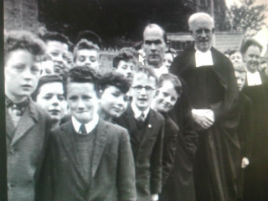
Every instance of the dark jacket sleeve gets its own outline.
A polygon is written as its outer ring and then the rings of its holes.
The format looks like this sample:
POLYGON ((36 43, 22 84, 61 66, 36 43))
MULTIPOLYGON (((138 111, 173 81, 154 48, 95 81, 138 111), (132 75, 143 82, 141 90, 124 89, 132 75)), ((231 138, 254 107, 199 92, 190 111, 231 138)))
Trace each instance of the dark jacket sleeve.
POLYGON ((215 61, 215 70, 218 76, 221 83, 225 90, 224 97, 222 101, 219 104, 211 105, 211 109, 213 110, 215 115, 215 119, 219 121, 223 119, 227 120, 228 118, 233 119, 233 116, 237 115, 235 113, 237 106, 239 94, 236 79, 234 73, 233 65, 232 65, 231 61, 227 58, 221 53, 215 49, 213 47, 212 52, 213 58, 215 61))
POLYGON ((250 141, 251 141, 253 121, 252 120, 252 102, 249 98, 249 97, 242 93, 241 91, 239 104, 240 108, 240 119, 238 129, 238 133, 241 146, 241 151, 242 157, 245 157, 250 158, 251 152, 250 141))
POLYGON ((119 197, 120 201, 135 201, 136 199, 136 193, 135 172, 135 166, 132 152, 130 142, 129 136, 126 130, 121 134, 120 139, 118 165, 118 181, 119 197))
POLYGON ((177 124, 170 119, 172 118, 166 117, 165 118, 165 131, 164 135, 163 152, 163 162, 162 160, 163 167, 163 171, 162 182, 164 186, 164 184, 173 166, 174 160, 175 160, 175 156, 177 141, 177 136, 179 131, 179 127, 176 125, 177 124))
POLYGON ((151 157, 151 171, 150 169, 151 175, 151 194, 158 194, 161 192, 162 184, 162 170, 163 144, 163 140, 165 124, 162 115, 160 120, 159 118, 160 127, 156 142, 153 148, 153 151, 151 157))
POLYGON ((43 201, 52 200, 53 198, 53 189, 54 191, 53 184, 53 164, 55 164, 55 162, 53 154, 55 150, 55 144, 54 133, 51 131, 49 135, 48 141, 48 145, 46 151, 46 155, 43 166, 42 165, 40 184, 40 195, 38 199, 38 201, 43 201))

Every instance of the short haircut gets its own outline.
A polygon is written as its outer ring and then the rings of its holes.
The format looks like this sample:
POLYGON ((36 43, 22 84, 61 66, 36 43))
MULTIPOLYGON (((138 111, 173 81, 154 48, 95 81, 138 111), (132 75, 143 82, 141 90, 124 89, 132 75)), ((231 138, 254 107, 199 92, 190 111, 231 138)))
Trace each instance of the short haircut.
POLYGON ((70 50, 72 45, 72 44, 67 36, 61 33, 55 32, 48 32, 42 36, 42 38, 46 43, 50 41, 57 41, 63 43, 64 43, 68 46, 68 50, 70 50))
POLYGON ((193 25, 199 21, 201 20, 205 20, 211 23, 211 24, 213 28, 215 27, 215 23, 213 18, 207 13, 203 12, 199 12, 192 14, 188 19, 188 25, 190 30, 192 30, 193 25))
POLYGON ((10 52, 21 49, 22 50, 26 50, 30 52, 34 57, 40 57, 44 55, 45 51, 45 45, 43 41, 37 36, 30 32, 26 31, 11 31, 6 33, 4 37, 4 57, 6 58, 10 52))
MULTIPOLYGON (((97 94, 98 94, 98 89, 99 75, 94 70, 89 68, 85 66, 74 66, 68 73, 66 77, 66 82, 65 86, 67 87, 68 84, 73 82, 80 83, 93 83, 97 94)), ((66 93, 68 93, 67 91, 66 89, 66 93)))
POLYGON ((81 39, 85 39, 89 41, 93 41, 92 42, 100 47, 101 47, 102 43, 102 40, 100 36, 96 33, 92 31, 88 30, 84 30, 79 32, 75 42, 77 44, 81 39))
POLYGON ((119 52, 129 52, 133 54, 133 56, 137 58, 138 60, 139 54, 139 53, 135 48, 131 47, 124 47, 120 49, 119 52))
POLYGON ((65 95, 65 89, 64 85, 65 83, 62 77, 61 77, 57 75, 44 75, 46 76, 42 76, 39 80, 38 84, 35 91, 33 92, 32 97, 35 102, 37 98, 37 97, 40 92, 40 88, 44 85, 50 83, 56 83, 54 82, 62 83, 64 91, 64 97, 65 95))
POLYGON ((144 38, 144 36, 145 32, 149 30, 149 29, 156 28, 162 31, 163 38, 165 43, 167 43, 167 36, 165 31, 160 25, 153 23, 149 23, 151 24, 146 25, 144 29, 143 36, 143 40, 144 38))
POLYGON ((82 39, 75 45, 73 53, 74 59, 75 62, 77 55, 77 51, 83 49, 96 50, 98 53, 100 49, 99 46, 93 43, 92 42, 85 39, 82 39))
POLYGON ((131 62, 135 64, 137 63, 137 59, 135 55, 130 51, 127 49, 121 49, 118 53, 113 59, 113 67, 116 68, 117 68, 120 62, 120 61, 131 62))
POLYGON ((134 73, 134 78, 138 73, 142 73, 144 74, 148 77, 152 77, 154 78, 156 82, 156 87, 158 84, 158 79, 152 68, 145 66, 141 66, 141 65, 137 67, 137 70, 135 74, 134 73))
POLYGON ((255 46, 259 48, 260 50, 261 51, 262 51, 262 47, 256 40, 252 39, 247 39, 246 42, 245 40, 241 46, 240 52, 243 54, 245 54, 247 50, 250 46, 255 46))
POLYGON ((159 79, 158 84, 158 88, 160 88, 165 81, 169 81, 173 84, 175 89, 177 93, 178 94, 182 94, 183 90, 183 88, 182 81, 175 75, 168 73, 166 74, 162 74, 159 79))
POLYGON ((242 53, 238 50, 231 49, 233 50, 229 50, 229 56, 230 56, 238 52, 238 53, 242 53))
POLYGON ((99 89, 104 91, 108 86, 114 86, 118 88, 122 93, 127 93, 129 90, 130 86, 130 82, 122 75, 118 73, 114 72, 108 72, 101 76, 99 83, 99 89))

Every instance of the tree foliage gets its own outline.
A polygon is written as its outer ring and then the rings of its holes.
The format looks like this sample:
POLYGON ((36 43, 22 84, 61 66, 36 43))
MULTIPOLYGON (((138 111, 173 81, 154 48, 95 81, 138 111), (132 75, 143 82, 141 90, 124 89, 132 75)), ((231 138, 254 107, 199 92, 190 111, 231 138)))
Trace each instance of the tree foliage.
POLYGON ((255 4, 255 0, 240 0, 241 4, 241 6, 236 5, 232 5, 226 12, 226 19, 225 26, 227 30, 244 32, 243 33, 247 36, 253 36, 256 32, 260 30, 265 23, 264 21, 265 19, 265 11, 267 11, 267 7, 264 5, 257 5, 255 4))

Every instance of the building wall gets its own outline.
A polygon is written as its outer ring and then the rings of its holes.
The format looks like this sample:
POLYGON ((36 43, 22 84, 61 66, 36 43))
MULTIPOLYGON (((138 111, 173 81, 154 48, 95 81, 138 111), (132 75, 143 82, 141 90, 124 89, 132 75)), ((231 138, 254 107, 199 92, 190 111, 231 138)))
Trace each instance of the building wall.
POLYGON ((33 31, 37 31, 37 30, 40 25, 38 21, 38 1, 36 0, 4 0, 3 5, 4 3, 4 28, 7 30, 21 29, 33 31))

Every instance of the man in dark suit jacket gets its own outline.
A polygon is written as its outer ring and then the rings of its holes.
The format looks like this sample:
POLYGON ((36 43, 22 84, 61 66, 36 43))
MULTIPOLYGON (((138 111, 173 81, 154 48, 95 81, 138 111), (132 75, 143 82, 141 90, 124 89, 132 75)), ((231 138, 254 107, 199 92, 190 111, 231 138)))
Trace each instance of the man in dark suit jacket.
POLYGON ((7 173, 8 200, 13 201, 35 201, 37 194, 37 184, 39 180, 40 170, 43 160, 48 137, 48 131, 50 127, 49 115, 31 101, 30 96, 37 86, 38 80, 41 73, 41 68, 35 65, 36 59, 44 53, 44 44, 38 37, 28 32, 13 31, 15 32, 9 32, 5 37, 5 65, 4 69, 5 75, 5 84, 6 106, 5 110, 6 116, 6 133, 7 155, 7 173))
POLYGON ((49 142, 49 152, 45 162, 45 166, 43 170, 43 185, 42 200, 61 201, 71 201, 75 200, 80 201, 93 201, 97 200, 102 201, 126 201, 136 201, 135 175, 134 162, 129 138, 126 129, 112 124, 99 119, 98 110, 98 100, 96 88, 96 77, 92 71, 86 67, 75 67, 69 73, 66 86, 67 100, 70 110, 71 118, 53 130, 49 142))
POLYGON ((164 127, 164 121, 162 115, 155 111, 149 108, 153 98, 157 82, 157 80, 152 70, 146 67, 141 67, 135 75, 131 86, 130 93, 132 97, 132 101, 130 106, 127 110, 118 120, 119 124, 128 129, 130 136, 135 163, 136 176, 137 200, 141 201, 152 200, 158 200, 158 195, 161 191, 162 173, 162 150, 164 127))
POLYGON ((237 199, 237 184, 236 182, 241 162, 236 160, 240 153, 240 146, 238 136, 234 131, 238 124, 238 119, 233 110, 237 106, 238 91, 234 74, 231 62, 221 53, 212 47, 212 41, 214 30, 214 20, 207 13, 196 13, 191 15, 188 21, 189 27, 195 42, 195 46, 184 51, 180 56, 175 59, 171 68, 171 72, 182 77, 186 84, 186 91, 192 110, 192 115, 196 124, 196 129, 199 135, 199 144, 196 156, 195 166, 194 170, 195 174, 196 199, 202 201, 204 200, 209 201, 228 201, 237 199))

